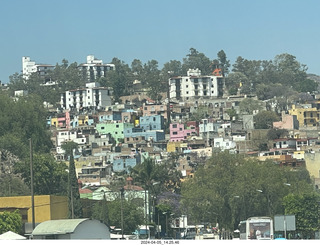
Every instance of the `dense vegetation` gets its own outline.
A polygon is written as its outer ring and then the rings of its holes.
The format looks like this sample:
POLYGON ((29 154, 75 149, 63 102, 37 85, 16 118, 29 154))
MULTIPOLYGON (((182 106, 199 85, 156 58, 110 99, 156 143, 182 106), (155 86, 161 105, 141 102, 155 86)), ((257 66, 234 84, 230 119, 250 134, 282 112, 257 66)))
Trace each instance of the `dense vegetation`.
MULTIPOLYGON (((119 101, 121 96, 132 94, 134 80, 140 80, 143 87, 148 89, 150 98, 157 100, 162 98, 158 95, 162 92, 167 92, 168 86, 168 78, 175 76, 186 75, 189 68, 199 68, 203 75, 210 75, 215 68, 221 68, 226 78, 226 84, 229 94, 236 94, 239 89, 244 93, 248 93, 257 94, 258 98, 262 100, 272 99, 276 97, 284 99, 290 99, 299 92, 312 92, 316 90, 318 86, 316 82, 308 78, 306 65, 301 64, 297 61, 295 56, 288 54, 282 54, 278 55, 272 60, 248 60, 242 57, 238 57, 230 70, 230 62, 223 50, 219 51, 216 59, 210 59, 205 54, 200 52, 191 47, 188 53, 182 62, 177 60, 171 60, 163 65, 160 70, 158 61, 154 60, 150 60, 144 64, 138 59, 134 59, 130 66, 117 58, 112 59, 111 63, 115 65, 115 70, 108 72, 107 78, 103 77, 96 80, 102 85, 113 88, 115 101, 119 101)), ((85 85, 85 81, 81 73, 77 67, 77 62, 70 64, 64 59, 61 64, 56 64, 55 69, 50 73, 46 79, 56 84, 52 86, 44 86, 44 80, 34 73, 27 81, 23 79, 21 74, 16 73, 10 76, 9 86, 12 93, 15 90, 26 90, 31 94, 37 94, 41 96, 43 100, 55 105, 60 99, 60 93, 70 89, 76 89, 85 85)))
POLYGON ((253 158, 246 158, 240 155, 229 154, 227 151, 222 153, 214 154, 205 164, 196 171, 194 178, 183 183, 181 191, 182 207, 191 223, 200 224, 214 224, 219 223, 220 227, 228 228, 231 230, 237 229, 239 222, 253 216, 273 216, 279 214, 297 214, 297 231, 306 235, 315 230, 319 229, 319 194, 314 192, 311 179, 307 170, 303 168, 293 171, 288 168, 280 166, 271 161, 261 162, 253 158), (309 220, 310 216, 314 217, 309 220))

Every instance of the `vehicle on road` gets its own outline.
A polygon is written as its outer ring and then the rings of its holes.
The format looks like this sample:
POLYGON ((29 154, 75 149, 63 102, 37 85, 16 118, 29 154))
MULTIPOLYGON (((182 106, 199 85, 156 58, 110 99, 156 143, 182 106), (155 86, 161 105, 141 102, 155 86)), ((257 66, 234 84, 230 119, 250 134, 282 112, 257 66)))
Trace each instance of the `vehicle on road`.
POLYGON ((243 240, 270 240, 274 239, 273 224, 273 219, 269 217, 251 217, 244 221, 241 221, 239 225, 240 235, 240 239, 243 240))

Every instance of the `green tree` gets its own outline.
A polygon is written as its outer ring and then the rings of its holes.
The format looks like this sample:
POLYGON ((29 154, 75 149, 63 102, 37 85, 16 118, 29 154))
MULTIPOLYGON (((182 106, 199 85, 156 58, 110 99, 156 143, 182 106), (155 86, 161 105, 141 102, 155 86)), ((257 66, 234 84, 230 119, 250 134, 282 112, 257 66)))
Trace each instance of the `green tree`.
POLYGON ((111 63, 115 65, 115 69, 108 72, 107 75, 107 83, 106 85, 113 88, 113 92, 114 100, 119 103, 121 95, 122 96, 129 95, 132 87, 133 79, 133 75, 130 68, 125 62, 120 60, 117 58, 113 58, 111 63))
POLYGON ((204 53, 201 53, 196 50, 197 49, 191 48, 189 49, 190 53, 186 55, 188 56, 185 58, 183 58, 182 70, 183 74, 187 74, 187 71, 190 69, 197 69, 197 68, 201 70, 201 74, 204 75, 209 75, 212 73, 212 69, 211 67, 212 61, 207 57, 206 57, 204 53))
POLYGON ((69 159, 68 180, 68 205, 69 209, 68 216, 70 218, 81 218, 82 216, 82 205, 80 199, 79 187, 76 172, 74 158, 73 152, 76 148, 77 150, 77 145, 75 142, 71 141, 69 142, 63 143, 62 148, 65 152, 68 157, 69 155, 69 159))
MULTIPOLYGON (((144 223, 144 213, 143 209, 131 200, 122 200, 123 209, 123 220, 124 234, 130 234, 138 228, 138 226, 144 223)), ((108 203, 107 207, 108 209, 108 214, 110 225, 113 225, 117 227, 121 227, 121 199, 116 200, 108 203)))
POLYGON ((272 111, 262 111, 260 112, 254 116, 255 128, 258 129, 271 129, 273 126, 273 122, 276 122, 280 120, 279 116, 274 112, 272 111))
POLYGON ((253 114, 254 111, 258 111, 262 109, 261 102, 257 100, 255 100, 251 98, 246 98, 242 100, 239 105, 240 112, 244 114, 249 114, 249 115, 253 114))
POLYGON ((220 50, 217 55, 218 56, 218 60, 222 70, 223 75, 225 75, 229 73, 230 61, 228 60, 226 55, 224 51, 222 50, 220 50))
POLYGON ((281 138, 287 137, 289 132, 285 129, 272 128, 268 130, 267 136, 268 140, 273 140, 281 138))
POLYGON ((318 231, 320 227, 320 222, 319 224, 320 217, 319 213, 320 205, 320 199, 319 195, 313 194, 308 194, 296 195, 290 194, 283 199, 285 210, 285 214, 295 215, 296 223, 296 231, 302 234, 302 239, 314 239, 315 231, 318 231))
MULTIPOLYGON (((40 195, 65 195, 67 187, 67 179, 68 175, 66 171, 67 167, 65 163, 57 163, 54 158, 51 154, 39 154, 35 153, 33 156, 33 167, 36 171, 35 170, 33 176, 34 190, 35 194, 40 195)), ((25 163, 20 162, 15 165, 16 172, 20 173, 28 186, 30 186, 31 181, 30 178, 30 161, 26 161, 25 163)))
POLYGON ((313 92, 318 90, 318 83, 310 79, 305 79, 305 80, 300 82, 296 87, 299 92, 306 92, 313 93, 313 92))
POLYGON ((188 180, 182 183, 181 195, 183 208, 188 214, 188 220, 193 223, 219 223, 219 228, 236 229, 240 221, 252 216, 274 216, 275 214, 284 213, 283 198, 290 193, 313 193, 312 186, 308 172, 304 169, 299 169, 294 172, 287 168, 279 168, 279 165, 271 161, 260 162, 254 158, 246 158, 242 155, 230 154, 227 152, 216 153, 208 160, 204 166, 200 166, 195 173, 194 178, 188 180), (284 183, 291 183, 290 187, 284 183))
POLYGON ((160 93, 162 92, 166 92, 167 90, 168 85, 168 81, 162 82, 160 78, 160 72, 158 68, 158 62, 155 60, 151 60, 144 64, 143 68, 144 78, 144 82, 147 86, 149 89, 148 94, 152 100, 161 101, 161 97, 160 93))
POLYGON ((46 120, 47 112, 43 106, 41 99, 37 96, 32 96, 22 97, 15 101, 10 98, 4 93, 0 92, 1 96, 0 97, 0 148, 8 150, 21 159, 29 156, 29 139, 31 138, 33 143, 33 147, 35 151, 44 153, 49 152, 53 145, 48 131, 46 127, 46 120))
POLYGON ((9 212, 5 211, 0 213, 0 234, 10 231, 17 233, 21 233, 22 231, 22 218, 20 213, 19 210, 15 210, 14 212, 9 212))
POLYGON ((0 150, 0 186, 2 187, 0 190, 0 196, 8 196, 25 195, 29 195, 30 191, 20 174, 15 173, 15 167, 16 165, 19 161, 19 159, 9 151, 5 150, 0 150))
POLYGON ((190 121, 200 121, 205 118, 208 118, 209 116, 209 111, 207 106, 201 105, 197 107, 197 110, 196 110, 192 113, 190 117, 190 121))
POLYGON ((243 87, 243 84, 247 84, 248 83, 248 79, 243 73, 239 72, 232 72, 234 73, 230 73, 226 79, 226 86, 228 89, 230 94, 230 90, 232 89, 236 91, 232 94, 236 94, 239 87, 240 89, 242 85, 243 87))
POLYGON ((274 63, 277 69, 278 73, 277 77, 278 81, 282 83, 282 84, 290 87, 291 85, 294 89, 298 88, 300 83, 305 81, 307 77, 307 76, 306 72, 307 68, 306 66, 301 64, 297 61, 295 56, 286 53, 282 53, 284 54, 277 55, 274 60, 274 63))

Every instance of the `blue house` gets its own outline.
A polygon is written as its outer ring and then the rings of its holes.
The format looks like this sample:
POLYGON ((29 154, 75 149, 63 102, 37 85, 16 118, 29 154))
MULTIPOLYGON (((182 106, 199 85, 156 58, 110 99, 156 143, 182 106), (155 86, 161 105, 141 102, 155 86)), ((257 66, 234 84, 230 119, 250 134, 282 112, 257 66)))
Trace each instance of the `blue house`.
POLYGON ((164 117, 161 115, 157 115, 153 116, 146 116, 140 117, 139 121, 140 127, 141 128, 145 130, 164 130, 164 117))
POLYGON ((164 130, 145 130, 141 128, 126 128, 124 131, 124 138, 128 140, 131 138, 141 137, 145 140, 151 140, 151 139, 155 142, 165 140, 165 134, 164 130))
POLYGON ((139 153, 137 152, 135 153, 133 153, 125 155, 121 155, 115 158, 113 162, 113 171, 116 172, 120 172, 125 171, 128 173, 130 172, 130 168, 132 168, 138 164, 142 163, 141 162, 141 157, 139 153))

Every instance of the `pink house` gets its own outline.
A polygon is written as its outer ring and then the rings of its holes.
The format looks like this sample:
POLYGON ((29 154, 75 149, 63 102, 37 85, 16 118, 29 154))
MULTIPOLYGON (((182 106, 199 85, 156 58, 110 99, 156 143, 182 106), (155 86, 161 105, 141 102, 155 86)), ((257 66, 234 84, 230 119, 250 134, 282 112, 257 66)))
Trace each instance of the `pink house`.
POLYGON ((290 115, 283 113, 282 114, 282 121, 277 122, 273 122, 273 128, 284 129, 290 130, 299 129, 299 122, 296 115, 290 115))
POLYGON ((174 123, 170 124, 170 142, 182 141, 193 135, 197 135, 197 128, 192 125, 191 125, 190 129, 188 126, 185 130, 184 124, 177 123, 174 123))

